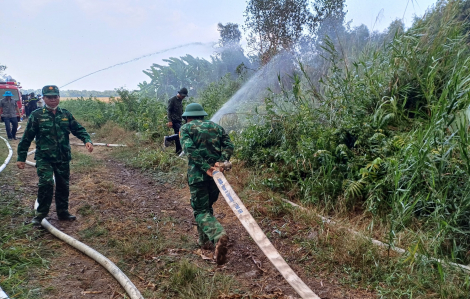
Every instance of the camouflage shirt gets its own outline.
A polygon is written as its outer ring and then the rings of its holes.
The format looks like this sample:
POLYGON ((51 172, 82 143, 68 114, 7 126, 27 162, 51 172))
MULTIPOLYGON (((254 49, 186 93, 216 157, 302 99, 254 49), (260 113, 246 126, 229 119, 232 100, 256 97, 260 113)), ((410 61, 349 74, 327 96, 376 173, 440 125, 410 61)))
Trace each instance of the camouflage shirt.
POLYGON ((208 120, 194 120, 180 127, 180 135, 181 143, 184 151, 188 156, 188 185, 200 182, 212 179, 205 172, 217 162, 229 160, 233 152, 234 148, 229 137, 224 128, 213 122, 208 120))
POLYGON ((29 117, 26 129, 22 138, 18 145, 18 161, 24 162, 26 160, 27 152, 32 141, 36 138, 36 158, 46 160, 52 162, 67 162, 71 160, 71 155, 69 139, 70 132, 85 143, 91 142, 90 137, 83 126, 78 123, 70 112, 65 109, 58 107, 55 115, 50 111, 45 108, 34 110, 29 117))
POLYGON ((182 103, 183 99, 179 99, 175 96, 168 100, 167 114, 168 112, 168 121, 178 123, 182 123, 183 105, 182 103))

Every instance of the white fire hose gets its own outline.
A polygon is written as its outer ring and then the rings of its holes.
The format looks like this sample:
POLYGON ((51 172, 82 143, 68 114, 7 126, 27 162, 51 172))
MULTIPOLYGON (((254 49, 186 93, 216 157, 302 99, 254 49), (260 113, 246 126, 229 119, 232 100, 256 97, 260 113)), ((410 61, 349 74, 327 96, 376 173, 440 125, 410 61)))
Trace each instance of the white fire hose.
POLYGON ((277 269, 285 279, 303 299, 320 299, 295 273, 278 252, 269 240, 232 188, 221 171, 213 171, 213 178, 227 203, 250 235, 265 255, 277 269))
MULTIPOLYGON (((6 144, 9 151, 9 153, 3 164, 0 167, 0 173, 5 169, 7 165, 10 161, 12 157, 13 153, 13 151, 9 143, 5 138, 0 136, 1 140, 2 138, 6 144)), ((8 295, 3 291, 1 287, 0 288, 0 299, 9 299, 8 295)))
MULTIPOLYGON (((64 233, 57 229, 52 225, 44 218, 41 223, 42 226, 59 239, 65 242, 71 246, 77 249, 91 258, 103 266, 121 285, 125 290, 131 299, 144 299, 138 290, 132 282, 114 263, 104 256, 95 250, 83 243, 64 233)), ((26 164, 33 166, 37 164, 26 160, 26 164)), ((35 211, 38 207, 38 203, 36 199, 34 207, 35 211)), ((30 155, 36 152, 36 150, 33 150, 27 153, 30 155)))
MULTIPOLYGON (((20 124, 17 129, 17 134, 18 132, 22 127, 20 124)), ((0 129, 0 133, 3 133, 2 129, 1 131, 0 129)), ((6 131, 5 132, 6 134, 6 131)))
POLYGON ((90 247, 64 233, 57 229, 53 226, 44 218, 40 224, 45 228, 52 234, 61 240, 65 242, 73 247, 77 249, 102 265, 121 285, 126 291, 129 295, 131 299, 143 299, 143 298, 139 291, 135 286, 123 272, 112 262, 107 258, 101 254, 90 247))
POLYGON ((8 141, 4 137, 0 136, 1 139, 3 139, 7 146, 9 151, 9 153, 3 164, 0 167, 0 172, 1 172, 5 169, 7 165, 10 161, 12 157, 13 153, 13 151, 8 141))
MULTIPOLYGON (((100 146, 115 147, 125 147, 128 145, 120 144, 114 144, 98 143, 93 143, 94 147, 96 144, 96 146, 100 146)), ((69 143, 72 145, 85 146, 85 144, 79 143, 69 143)))
MULTIPOLYGON (((380 241, 369 237, 361 233, 348 228, 347 230, 352 234, 364 238, 368 240, 373 244, 377 246, 389 249, 400 254, 404 254, 408 252, 403 249, 380 241)), ((413 256, 417 257, 420 256, 426 259, 435 261, 443 265, 447 264, 461 269, 467 272, 470 272, 470 266, 468 266, 451 262, 447 262, 443 260, 432 257, 428 257, 417 253, 413 256)), ((321 218, 323 222, 334 225, 337 225, 337 223, 327 218, 317 214, 317 216, 321 218)), ((284 202, 288 203, 293 206, 299 208, 303 210, 307 210, 306 208, 299 205, 288 200, 282 199, 284 202)))
POLYGON ((1 286, 0 288, 0 299, 10 299, 6 293, 1 289, 1 286))

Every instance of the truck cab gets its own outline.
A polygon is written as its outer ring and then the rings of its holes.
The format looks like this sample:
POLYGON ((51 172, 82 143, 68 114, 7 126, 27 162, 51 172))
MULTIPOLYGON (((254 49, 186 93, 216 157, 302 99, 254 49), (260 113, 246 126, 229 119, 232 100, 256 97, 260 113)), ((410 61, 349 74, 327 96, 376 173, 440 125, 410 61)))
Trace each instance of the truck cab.
MULTIPOLYGON (((21 114, 25 115, 25 112, 22 101, 22 95, 20 90, 21 88, 16 80, 9 80, 11 81, 1 82, 0 80, 0 99, 2 99, 5 92, 6 91, 10 91, 13 95, 12 99, 17 103, 19 110, 23 113, 21 114)), ((19 117, 21 116, 17 115, 18 119, 21 118, 19 117)))

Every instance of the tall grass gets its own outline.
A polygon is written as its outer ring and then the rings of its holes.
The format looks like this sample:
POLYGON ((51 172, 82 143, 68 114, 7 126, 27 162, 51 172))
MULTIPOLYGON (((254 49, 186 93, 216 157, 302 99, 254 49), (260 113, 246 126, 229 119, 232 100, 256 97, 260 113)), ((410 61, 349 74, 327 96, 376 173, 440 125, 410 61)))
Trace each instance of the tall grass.
POLYGON ((389 242, 393 244, 399 231, 418 225, 430 237, 422 248, 423 252, 445 257, 460 263, 470 262, 467 250, 470 244, 470 191, 468 184, 470 178, 468 122, 464 112, 470 104, 470 64, 467 32, 460 16, 465 1, 440 1, 422 20, 417 20, 407 32, 397 31, 391 42, 368 44, 356 59, 342 59, 345 53, 330 40, 325 40, 324 47, 331 66, 328 74, 322 78, 320 91, 314 88, 304 65, 300 64, 291 87, 285 87, 283 93, 266 99, 266 114, 262 121, 247 128, 238 137, 238 157, 257 167, 264 167, 270 175, 268 185, 272 188, 294 192, 305 202, 319 205, 328 211, 344 212, 357 208, 389 228, 389 242))

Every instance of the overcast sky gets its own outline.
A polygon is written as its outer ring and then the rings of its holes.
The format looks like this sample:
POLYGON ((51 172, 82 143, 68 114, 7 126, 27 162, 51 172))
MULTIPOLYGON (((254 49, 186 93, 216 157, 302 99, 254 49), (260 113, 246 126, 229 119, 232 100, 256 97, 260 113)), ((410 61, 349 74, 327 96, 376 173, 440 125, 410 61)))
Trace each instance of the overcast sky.
MULTIPOLYGON (((0 19, 0 64, 8 65, 7 73, 22 83, 23 89, 38 88, 48 84, 54 84, 61 86, 82 76, 100 69, 141 56, 185 44, 199 42, 205 44, 184 47, 148 57, 92 75, 69 85, 63 89, 94 90, 103 90, 123 87, 134 90, 138 83, 150 79, 141 71, 149 68, 152 63, 163 63, 161 59, 189 54, 205 58, 214 52, 209 43, 218 41, 217 22, 243 24, 246 1, 240 0, 69 0, 0 0, 2 15, 0 19)), ((348 13, 347 20, 352 20, 352 26, 357 26, 363 23, 374 30, 383 31, 393 19, 404 18, 405 24, 410 25, 414 15, 422 16, 428 7, 434 4, 437 0, 346 0, 348 13)))

